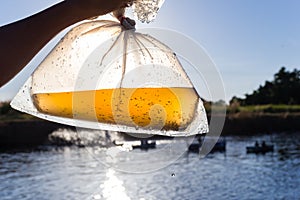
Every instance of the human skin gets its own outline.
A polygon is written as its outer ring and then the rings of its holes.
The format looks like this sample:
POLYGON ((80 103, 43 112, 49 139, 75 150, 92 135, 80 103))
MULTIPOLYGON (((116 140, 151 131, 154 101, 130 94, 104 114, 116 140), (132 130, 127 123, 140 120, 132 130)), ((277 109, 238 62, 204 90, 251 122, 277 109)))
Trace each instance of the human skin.
POLYGON ((34 56, 56 35, 61 31, 69 26, 85 19, 106 14, 113 11, 124 8, 131 0, 65 0, 47 9, 29 17, 13 23, 0 27, 0 87, 6 83, 16 75, 19 71, 23 69, 34 56))

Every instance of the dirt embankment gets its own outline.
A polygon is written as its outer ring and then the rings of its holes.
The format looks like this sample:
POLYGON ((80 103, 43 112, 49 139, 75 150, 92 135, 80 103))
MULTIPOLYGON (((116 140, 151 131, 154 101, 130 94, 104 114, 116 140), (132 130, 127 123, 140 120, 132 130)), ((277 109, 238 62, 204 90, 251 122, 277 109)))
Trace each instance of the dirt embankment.
POLYGON ((23 146, 27 146, 43 144, 47 141, 49 133, 50 135, 54 131, 60 128, 73 128, 71 127, 55 123, 42 120, 21 120, 19 121, 10 121, 0 122, 0 147, 23 146))
POLYGON ((238 113, 236 114, 231 114, 226 116, 225 121, 224 127, 222 131, 222 135, 250 135, 266 133, 282 132, 295 131, 300 131, 300 113, 250 113, 246 114, 238 113))

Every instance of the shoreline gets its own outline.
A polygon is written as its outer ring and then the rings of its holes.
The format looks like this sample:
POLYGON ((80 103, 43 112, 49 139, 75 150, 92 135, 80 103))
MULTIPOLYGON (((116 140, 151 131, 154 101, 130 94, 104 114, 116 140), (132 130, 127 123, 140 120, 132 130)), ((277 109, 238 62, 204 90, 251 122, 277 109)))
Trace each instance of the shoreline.
POLYGON ((222 135, 226 136, 227 135, 251 135, 264 134, 278 132, 295 132, 300 131, 300 113, 238 113, 234 114, 229 114, 226 116, 224 126, 222 131, 222 135))
MULTIPOLYGON (((295 132, 300 131, 300 113, 237 113, 235 114, 230 114, 226 115, 223 129, 221 135, 224 136, 241 136, 256 135, 267 134, 277 132, 295 132)), ((64 125, 35 118, 34 119, 1 121, 0 124, 0 148, 38 145, 47 144, 48 136, 54 131, 60 129, 68 129, 75 130, 75 127, 64 125)), ((218 119, 223 119, 224 115, 214 115, 214 118, 218 119)), ((208 115, 208 120, 210 120, 212 116, 208 115)))
POLYGON ((42 144, 46 144, 48 140, 48 136, 54 131, 60 128, 74 129, 74 127, 69 126, 43 120, 37 119, 32 119, 30 120, 24 120, 8 121, 0 122, 0 148, 9 148, 20 147, 33 146, 42 144))

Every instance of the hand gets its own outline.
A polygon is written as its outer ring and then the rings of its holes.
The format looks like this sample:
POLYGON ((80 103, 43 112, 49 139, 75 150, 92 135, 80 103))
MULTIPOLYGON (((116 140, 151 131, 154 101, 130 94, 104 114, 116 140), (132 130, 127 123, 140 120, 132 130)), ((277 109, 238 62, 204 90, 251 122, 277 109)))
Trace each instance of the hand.
POLYGON ((0 57, 1 55, 0 64, 0 87, 7 82, 21 70, 40 50, 48 42, 58 33, 67 27, 80 21, 90 18, 106 14, 115 10, 121 9, 127 6, 133 0, 65 0, 41 12, 29 17, 7 25, 0 27, 0 57))
POLYGON ((73 12, 79 17, 84 19, 97 16, 103 15, 116 10, 126 7, 132 3, 132 0, 65 0, 66 3, 68 3, 73 12))

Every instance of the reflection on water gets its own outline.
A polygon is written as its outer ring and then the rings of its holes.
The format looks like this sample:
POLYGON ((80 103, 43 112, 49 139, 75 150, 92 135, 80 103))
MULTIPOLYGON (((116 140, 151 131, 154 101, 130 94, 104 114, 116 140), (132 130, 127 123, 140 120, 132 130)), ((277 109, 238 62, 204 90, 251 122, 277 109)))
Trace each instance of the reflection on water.
POLYGON ((93 195, 93 199, 99 199, 114 200, 119 199, 126 200, 130 200, 130 197, 126 194, 126 190, 124 186, 123 185, 123 181, 119 180, 115 173, 116 172, 112 169, 108 169, 108 170, 106 173, 106 179, 103 184, 102 183, 100 187, 102 191, 102 192, 98 194, 93 195))
MULTIPOLYGON (((298 132, 293 134, 274 134, 266 136, 252 137, 227 137, 226 153, 218 153, 210 154, 205 158, 201 160, 197 154, 185 154, 174 160, 170 159, 172 151, 160 151, 160 149, 167 149, 168 142, 157 143, 157 149, 147 151, 135 150, 128 154, 115 147, 109 149, 93 147, 84 148, 68 147, 55 148, 51 147, 42 147, 38 150, 31 152, 7 153, 0 153, 0 198, 5 200, 12 199, 300 199, 300 193, 299 189, 300 181, 300 137, 298 132), (275 148, 273 152, 263 154, 247 154, 245 147, 254 144, 255 140, 272 142, 275 148), (143 169, 153 169, 153 166, 165 164, 165 160, 172 160, 171 164, 166 167, 145 173, 127 173, 117 170, 125 166, 133 172, 143 169)), ((172 145, 184 146, 184 141, 175 141, 172 145)))

